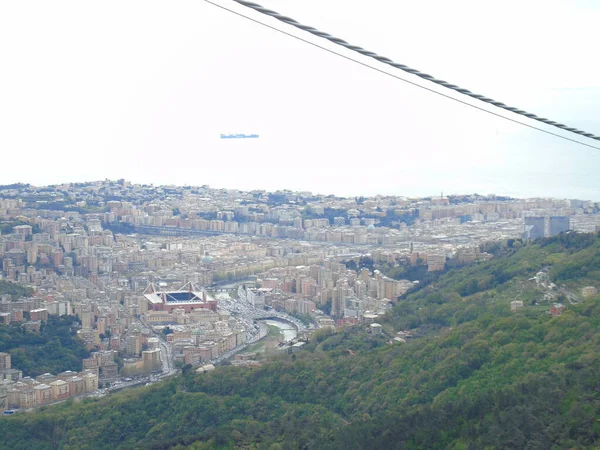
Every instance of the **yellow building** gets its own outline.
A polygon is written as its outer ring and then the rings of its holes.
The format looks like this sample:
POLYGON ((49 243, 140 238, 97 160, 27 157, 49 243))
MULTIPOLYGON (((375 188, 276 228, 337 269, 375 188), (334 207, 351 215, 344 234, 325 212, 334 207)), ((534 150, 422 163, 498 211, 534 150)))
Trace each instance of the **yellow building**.
POLYGON ((75 376, 66 380, 67 384, 68 382, 69 388, 70 396, 77 396, 82 394, 85 393, 85 382, 81 377, 75 376))
POLYGON ((65 381, 61 380, 55 380, 49 384, 52 390, 52 398, 54 401, 66 399, 70 396, 69 388, 69 384, 65 381))
POLYGON ((21 409, 31 408, 35 406, 36 404, 36 397, 33 389, 25 389, 20 392, 20 400, 19 405, 21 409))
POLYGON ((98 378, 97 374, 92 371, 86 371, 81 373, 80 374, 80 379, 81 377, 84 381, 85 388, 85 392, 93 392, 97 390, 98 390, 98 378))
POLYGON ((142 355, 144 370, 146 373, 159 370, 162 368, 161 352, 160 349, 156 349, 152 350, 148 350, 142 351, 142 355))

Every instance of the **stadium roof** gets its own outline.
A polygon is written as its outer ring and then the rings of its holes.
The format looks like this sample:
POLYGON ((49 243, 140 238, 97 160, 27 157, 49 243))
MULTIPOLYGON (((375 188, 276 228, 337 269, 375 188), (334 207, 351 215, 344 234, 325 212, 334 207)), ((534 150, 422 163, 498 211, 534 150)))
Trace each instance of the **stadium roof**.
POLYGON ((212 297, 208 296, 205 292, 197 288, 192 282, 189 282, 177 290, 169 291, 161 291, 157 290, 153 282, 147 287, 143 294, 146 299, 153 304, 158 304, 181 305, 193 303, 203 303, 206 301, 213 300, 212 297))

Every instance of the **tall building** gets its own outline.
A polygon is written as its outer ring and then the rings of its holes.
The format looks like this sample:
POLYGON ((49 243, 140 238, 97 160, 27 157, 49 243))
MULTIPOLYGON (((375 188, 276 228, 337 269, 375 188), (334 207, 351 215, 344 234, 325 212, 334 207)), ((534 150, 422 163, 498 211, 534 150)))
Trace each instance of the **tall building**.
POLYGON ((524 221, 524 231, 523 238, 533 240, 542 237, 549 237, 557 235, 570 229, 570 221, 568 216, 554 216, 552 217, 526 217, 524 221))
POLYGON ((0 410, 4 410, 8 409, 8 402, 6 389, 2 388, 0 388, 0 410))
POLYGON ((0 352, 0 370, 5 369, 10 369, 11 367, 11 357, 10 353, 0 352))
POLYGON ((87 329, 91 329, 93 324, 93 313, 89 311, 83 311, 82 310, 81 315, 82 328, 87 329))
POLYGON ((24 389, 19 392, 20 396, 19 402, 20 408, 25 409, 34 407, 36 404, 36 398, 35 393, 33 389, 29 388, 30 389, 24 389))
POLYGON ((49 385, 52 390, 52 400, 62 400, 68 398, 70 394, 69 389, 69 385, 65 380, 57 380, 50 382, 49 385))
POLYGON ((570 224, 569 217, 565 216, 554 216, 549 218, 549 225, 548 229, 549 231, 548 236, 554 236, 563 232, 567 232, 570 228, 570 224))
POLYGON ((440 271, 444 270, 445 266, 446 258, 445 254, 436 254, 428 253, 427 258, 428 272, 436 271, 440 271))
POLYGON ((30 317, 32 321, 47 321, 48 319, 48 310, 44 308, 40 308, 38 309, 34 309, 30 311, 30 317))
POLYGON ((265 292, 268 289, 260 288, 247 288, 246 293, 248 302, 254 306, 252 307, 259 308, 264 308, 265 304, 265 292))
POLYGON ((524 231, 523 238, 527 240, 532 240, 545 237, 545 217, 526 217, 524 220, 524 231))
POLYGON ((129 355, 135 355, 137 356, 141 350, 141 338, 140 336, 136 334, 137 335, 131 335, 127 336, 126 341, 126 353, 129 355))
POLYGON ((146 350, 142 352, 142 356, 144 368, 144 370, 147 374, 147 372, 157 371, 162 368, 161 353, 160 349, 155 349, 153 350, 146 350))
POLYGON ((157 338, 152 337, 147 339, 148 350, 160 349, 160 340, 157 338))
POLYGON ((33 387, 35 399, 35 403, 38 405, 42 405, 48 403, 52 401, 52 387, 48 385, 44 384, 39 384, 33 387))

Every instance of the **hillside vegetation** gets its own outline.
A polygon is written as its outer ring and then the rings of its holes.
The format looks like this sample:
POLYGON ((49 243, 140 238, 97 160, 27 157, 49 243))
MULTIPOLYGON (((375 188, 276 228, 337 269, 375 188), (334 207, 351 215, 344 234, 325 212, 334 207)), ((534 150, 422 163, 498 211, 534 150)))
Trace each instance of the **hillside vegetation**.
POLYGON ((56 374, 68 370, 77 371, 81 370, 82 364, 81 359, 89 356, 90 352, 82 341, 76 337, 76 332, 70 327, 76 320, 75 316, 65 316, 61 317, 49 316, 48 321, 42 322, 39 333, 26 331, 20 323, 14 322, 8 325, 0 325, 0 352, 7 352, 11 354, 12 367, 23 371, 23 375, 34 377, 44 373, 51 373, 56 374))
POLYGON ((565 313, 554 318, 546 313, 553 298, 531 278, 544 268, 555 285, 556 296, 577 292, 583 286, 600 282, 600 241, 597 236, 571 234, 527 245, 509 256, 451 271, 432 284, 400 300, 383 324, 389 336, 370 336, 364 327, 354 327, 335 334, 320 330, 305 351, 251 370, 226 366, 201 376, 189 372, 158 385, 124 392, 99 400, 53 407, 36 414, 24 414, 0 420, 0 448, 81 449, 201 449, 212 448, 277 449, 493 449, 497 448, 530 449, 598 448, 600 441, 600 296, 569 301, 565 313), (392 331, 412 328, 419 337, 400 343, 388 344, 392 331), (516 297, 523 298, 525 307, 511 314, 508 304, 516 297))
POLYGON ((0 280, 0 297, 4 295, 10 295, 13 300, 18 300, 24 297, 30 297, 33 293, 33 289, 29 287, 25 287, 15 283, 8 281, 4 280, 0 280))

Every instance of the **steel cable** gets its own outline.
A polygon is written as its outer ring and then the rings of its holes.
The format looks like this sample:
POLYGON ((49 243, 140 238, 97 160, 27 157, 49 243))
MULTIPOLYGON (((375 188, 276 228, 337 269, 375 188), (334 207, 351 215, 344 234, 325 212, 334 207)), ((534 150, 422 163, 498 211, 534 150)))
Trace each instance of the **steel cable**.
MULTIPOLYGON (((333 36, 309 26, 302 24, 291 18, 280 14, 255 3, 242 0, 233 0, 234 2, 263 14, 274 18, 282 22, 319 37, 350 50, 371 58, 395 68, 414 75, 431 82, 491 105, 548 125, 595 140, 600 141, 600 136, 545 118, 536 115, 515 107, 510 106, 480 94, 473 93, 469 90, 443 80, 438 79, 433 76, 399 63, 358 46, 352 45, 342 39, 333 36)), ((384 73, 390 74, 341 54, 337 53, 294 35, 251 18, 209 0, 204 0, 208 3, 243 17, 331 52, 384 73)), ((461 101, 452 97, 447 97, 490 113, 549 134, 596 149, 600 148, 556 134, 492 112, 461 101)), ((432 90, 404 79, 400 79, 425 89, 432 90)), ((437 91, 433 92, 443 95, 437 91)))

